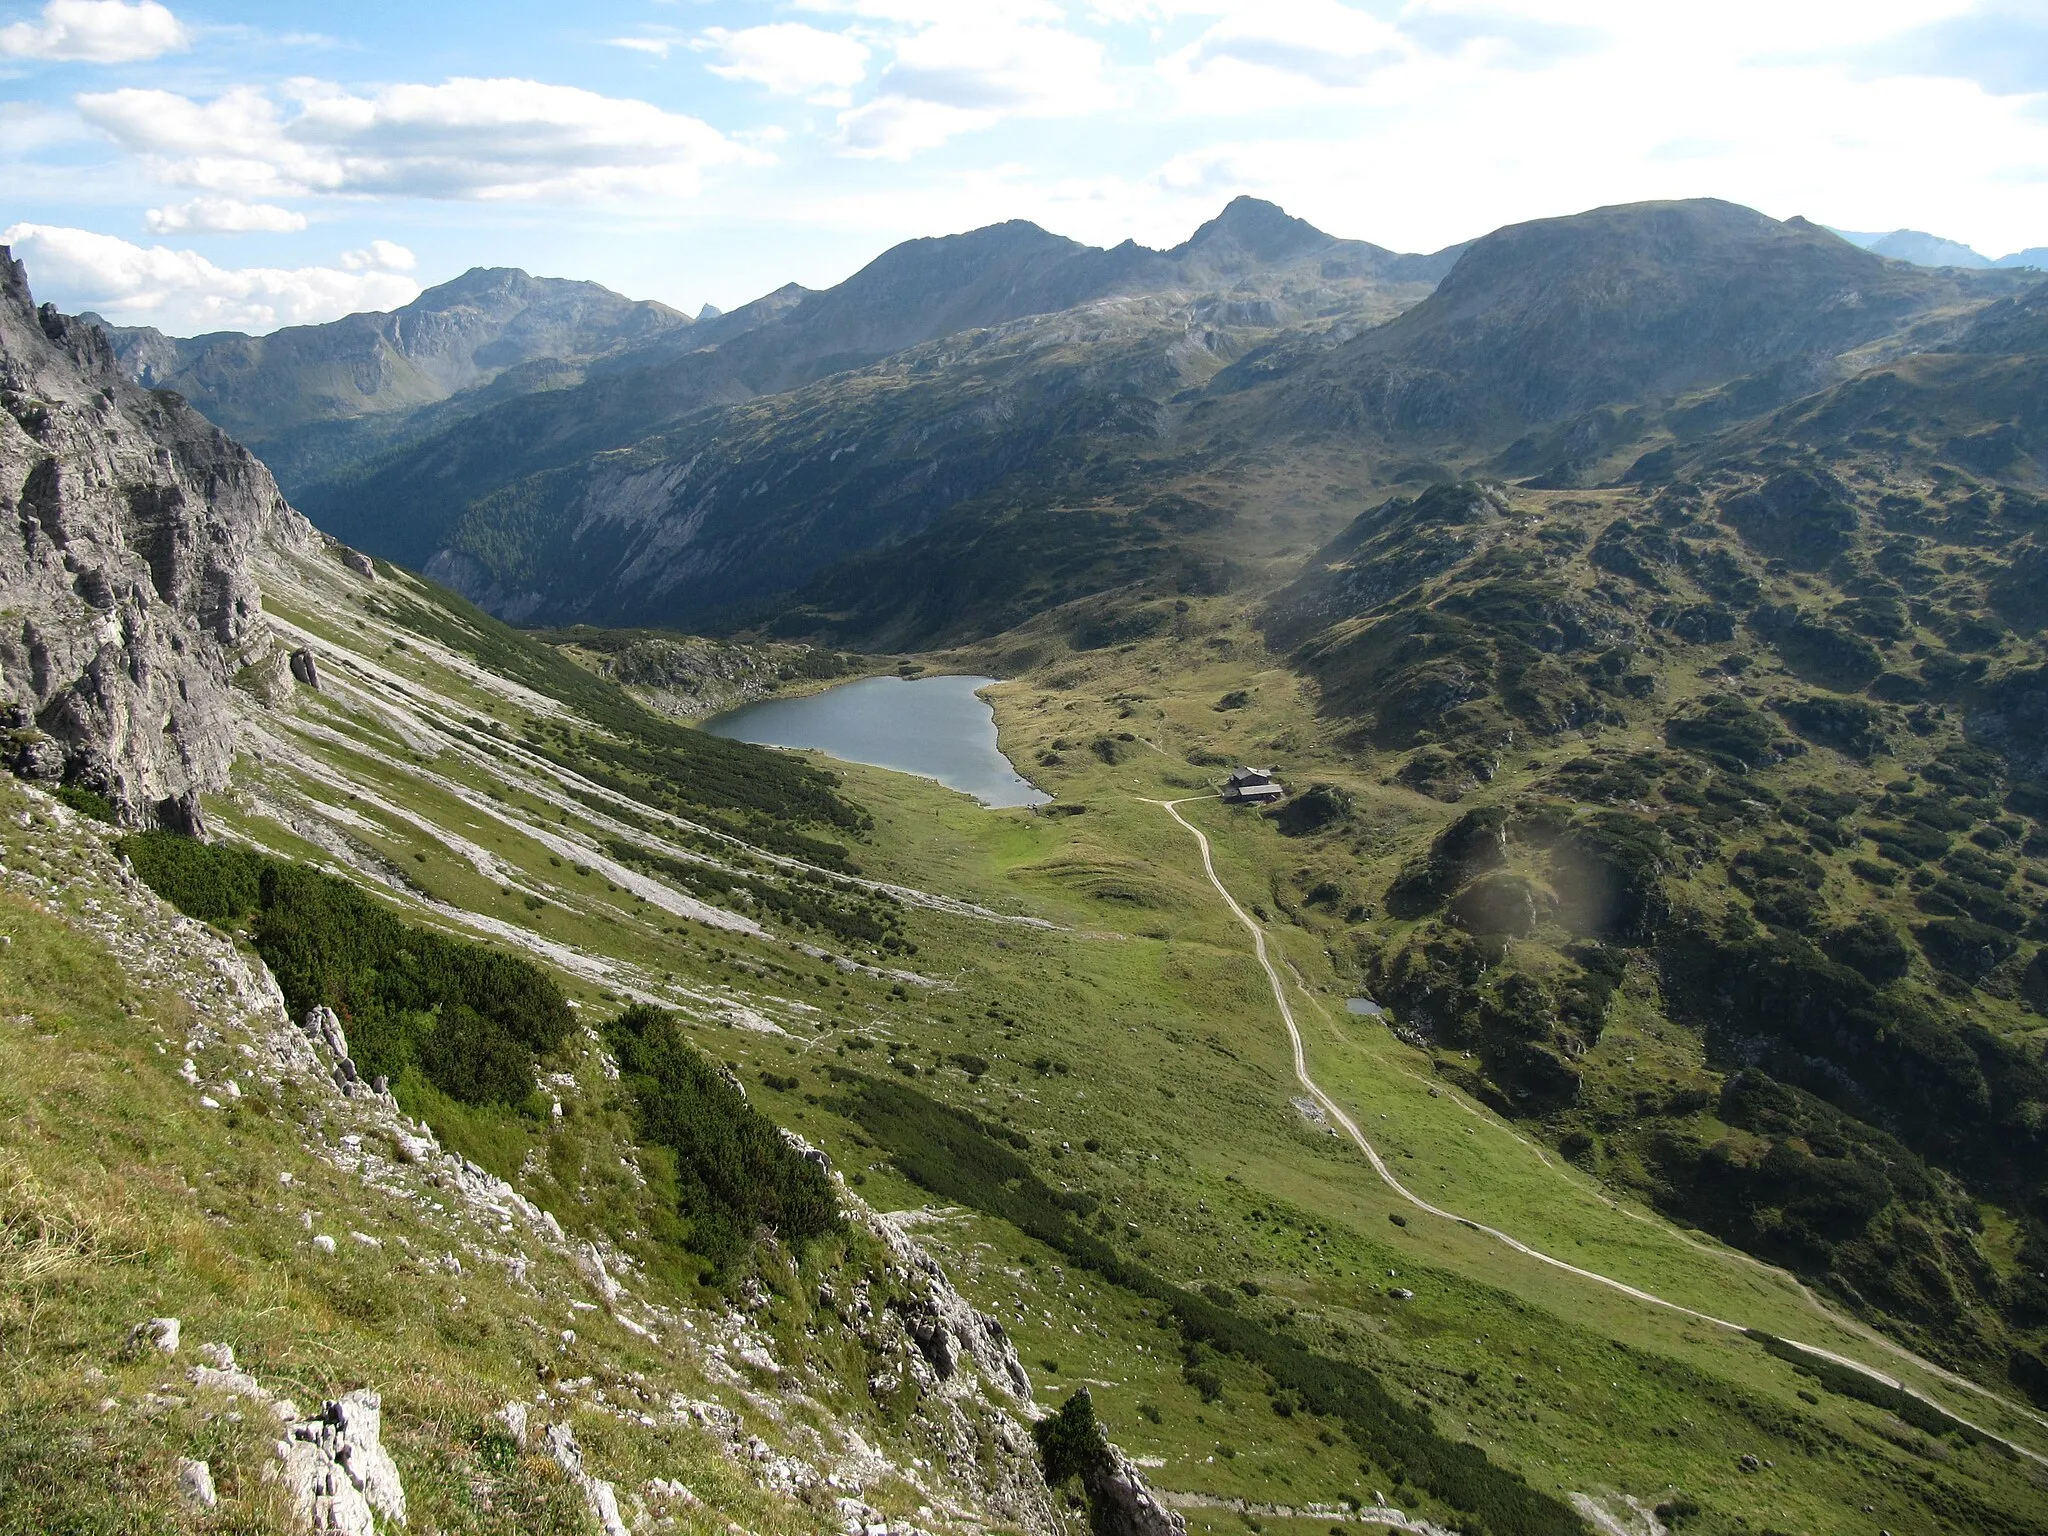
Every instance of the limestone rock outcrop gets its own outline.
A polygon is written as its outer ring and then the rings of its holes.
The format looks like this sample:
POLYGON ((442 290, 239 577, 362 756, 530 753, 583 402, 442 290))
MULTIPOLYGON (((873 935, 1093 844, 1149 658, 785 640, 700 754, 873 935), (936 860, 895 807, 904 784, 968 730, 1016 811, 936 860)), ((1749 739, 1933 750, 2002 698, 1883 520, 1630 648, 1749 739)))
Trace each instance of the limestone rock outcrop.
POLYGON ((188 822, 196 793, 224 785, 236 746, 228 689, 238 673, 270 652, 252 557, 267 541, 292 546, 317 537, 284 499, 264 466, 175 396, 140 389, 123 374, 102 331, 33 302, 24 268, 0 246, 0 658, 0 747, 10 768, 26 777, 73 784, 104 794, 130 823, 188 822))
POLYGON ((381 1442, 381 1398, 373 1391, 355 1391, 325 1405, 318 1416, 291 1424, 277 1448, 285 1482, 301 1527, 310 1531, 343 1533, 347 1536, 375 1536, 377 1515, 398 1526, 406 1522, 406 1501, 397 1469, 381 1442))
POLYGON ((592 1476, 584 1468, 582 1450, 570 1426, 564 1423, 549 1425, 545 1434, 546 1449, 551 1457, 582 1493, 592 1518, 606 1536, 630 1536, 630 1531, 619 1510, 614 1486, 609 1482, 592 1476))
POLYGON ((1099 1468, 1086 1478, 1091 1504, 1100 1508, 1105 1516, 1102 1528, 1119 1536, 1185 1536, 1185 1517, 1164 1503, 1148 1485, 1137 1465, 1118 1446, 1105 1441, 1107 1454, 1099 1468))

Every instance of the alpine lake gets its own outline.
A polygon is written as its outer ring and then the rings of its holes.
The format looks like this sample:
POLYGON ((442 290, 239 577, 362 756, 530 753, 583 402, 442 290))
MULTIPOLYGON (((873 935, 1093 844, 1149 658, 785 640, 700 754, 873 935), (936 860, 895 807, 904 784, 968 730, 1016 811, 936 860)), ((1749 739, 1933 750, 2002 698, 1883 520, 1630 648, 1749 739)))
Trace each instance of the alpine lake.
POLYGON ((930 778, 991 808, 1036 806, 1052 799, 1020 775, 999 748, 993 709, 978 693, 998 679, 971 675, 946 675, 913 679, 890 676, 869 677, 804 696, 757 701, 706 720, 703 728, 715 735, 760 745, 820 751, 836 758, 930 778))

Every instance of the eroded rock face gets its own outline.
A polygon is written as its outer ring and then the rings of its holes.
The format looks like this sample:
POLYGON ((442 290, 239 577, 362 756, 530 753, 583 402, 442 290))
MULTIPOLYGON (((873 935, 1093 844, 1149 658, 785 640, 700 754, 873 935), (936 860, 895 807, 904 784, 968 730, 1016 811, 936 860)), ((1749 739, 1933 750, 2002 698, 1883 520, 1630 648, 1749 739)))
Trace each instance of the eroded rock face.
POLYGON ((284 500, 264 466, 173 395, 149 393, 126 380, 100 330, 33 304, 24 268, 0 247, 0 709, 8 718, 10 767, 100 791, 135 823, 180 818, 179 804, 225 783, 235 744, 228 690, 238 670, 267 656, 270 645, 251 557, 267 539, 293 545, 316 536, 284 500))
POLYGON ((912 1294, 894 1304, 905 1327, 940 1382, 950 1380, 964 1363, 975 1368, 982 1379, 1027 1408, 1032 1402, 1032 1384, 999 1320, 972 1307, 949 1282, 940 1265, 895 1222, 881 1215, 870 1225, 883 1239, 899 1262, 922 1282, 912 1294))

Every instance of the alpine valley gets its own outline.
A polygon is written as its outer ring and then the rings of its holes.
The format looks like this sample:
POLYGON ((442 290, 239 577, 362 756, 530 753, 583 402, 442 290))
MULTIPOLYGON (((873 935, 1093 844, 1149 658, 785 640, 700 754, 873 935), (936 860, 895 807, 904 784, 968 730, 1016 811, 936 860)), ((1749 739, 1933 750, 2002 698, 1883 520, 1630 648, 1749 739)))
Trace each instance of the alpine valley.
POLYGON ((1919 266, 1816 226, 1710 200, 1628 205, 1514 226, 1427 256, 1336 237, 1245 197, 1170 250, 1088 247, 1020 222, 896 246, 841 284, 696 316, 516 270, 473 270, 398 310, 256 336, 174 337, 36 306, 24 268, 0 263, 0 751, 0 1532, 688 1532, 695 1536, 1350 1536, 1767 1536, 2048 1530, 2048 279, 2024 265, 1919 266), (928 780, 712 735, 701 716, 866 675, 989 674, 1000 747, 1051 803, 991 811, 928 780), (1258 764, 1284 791, 1263 807, 1218 798, 1228 771, 1258 764))

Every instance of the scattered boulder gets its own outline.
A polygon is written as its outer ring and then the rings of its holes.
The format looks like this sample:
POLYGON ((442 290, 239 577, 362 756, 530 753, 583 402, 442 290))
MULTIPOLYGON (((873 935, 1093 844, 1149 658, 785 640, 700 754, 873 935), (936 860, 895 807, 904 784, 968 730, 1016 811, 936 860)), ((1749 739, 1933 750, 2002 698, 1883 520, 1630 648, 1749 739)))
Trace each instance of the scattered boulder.
POLYGON ((324 1047, 334 1058, 330 1074, 336 1088, 346 1097, 352 1098, 365 1095, 385 1095, 388 1091, 388 1081, 380 1076, 374 1085, 363 1080, 359 1069, 350 1054, 348 1042, 340 1020, 334 1010, 324 1005, 317 1005, 306 1014, 300 1026, 316 1047, 324 1047))
POLYGON ((152 1350, 167 1354, 175 1354, 179 1346, 181 1329, 180 1319, 173 1317, 151 1319, 135 1325, 130 1329, 123 1352, 125 1358, 135 1359, 152 1350))
POLYGON ((301 1022, 301 1028, 316 1044, 325 1045, 338 1060, 349 1058, 348 1043, 338 1016, 333 1009, 319 1004, 309 1011, 301 1022))
POLYGON ((514 1443, 522 1450, 526 1449, 528 1440, 529 1407, 524 1401, 509 1401, 501 1408, 496 1416, 514 1443))
POLYGON ((321 689, 316 661, 313 653, 309 648, 301 647, 290 652, 289 663, 291 674, 295 681, 317 692, 321 689))
POLYGON ((189 1373, 190 1379, 198 1387, 269 1402, 273 1396, 249 1374, 238 1367, 232 1348, 224 1344, 209 1343, 201 1346, 199 1352, 207 1363, 194 1366, 189 1373))

